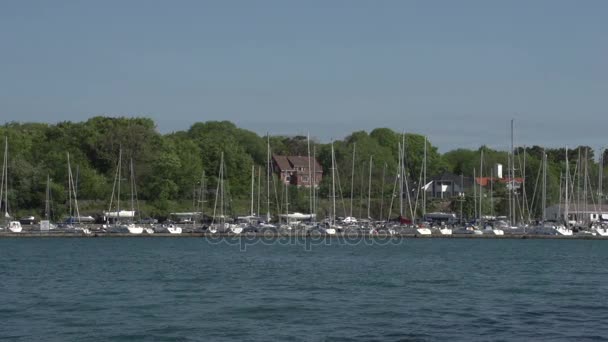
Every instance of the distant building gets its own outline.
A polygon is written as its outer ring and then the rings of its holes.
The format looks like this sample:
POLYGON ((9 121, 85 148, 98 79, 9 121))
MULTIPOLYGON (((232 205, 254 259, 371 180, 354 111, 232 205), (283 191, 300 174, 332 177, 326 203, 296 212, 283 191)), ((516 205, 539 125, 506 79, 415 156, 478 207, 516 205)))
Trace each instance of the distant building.
MULTIPOLYGON (((596 222, 600 221, 604 222, 608 222, 608 205, 601 205, 589 203, 586 206, 584 203, 576 206, 576 203, 570 203, 568 207, 568 219, 571 224, 575 224, 578 222, 588 223, 586 222, 596 222)), ((552 205, 546 208, 545 212, 547 220, 554 220, 558 221, 563 219, 567 205, 563 204, 558 204, 552 205)))
POLYGON ((504 177, 506 178, 487 177, 476 177, 475 180, 476 185, 484 187, 488 187, 491 182, 503 184, 507 184, 506 185, 507 190, 519 190, 524 182, 524 179, 519 177, 513 178, 504 177))
POLYGON ((284 184, 308 187, 313 186, 317 187, 322 180, 323 170, 321 166, 315 158, 298 156, 287 156, 273 155, 272 159, 273 163, 273 170, 277 173, 284 184))
POLYGON ((451 198, 461 196, 467 189, 471 189, 473 184, 473 177, 465 177, 447 172, 446 172, 436 177, 435 177, 424 186, 424 190, 427 192, 427 196, 434 198, 451 198))

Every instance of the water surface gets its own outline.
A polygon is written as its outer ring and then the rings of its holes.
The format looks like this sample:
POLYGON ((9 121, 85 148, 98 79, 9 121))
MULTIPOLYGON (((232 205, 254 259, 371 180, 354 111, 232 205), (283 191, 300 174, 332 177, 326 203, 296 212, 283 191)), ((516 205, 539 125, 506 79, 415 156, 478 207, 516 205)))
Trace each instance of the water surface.
POLYGON ((0 239, 0 339, 20 341, 210 341, 246 341, 291 340, 299 341, 504 340, 608 340, 608 241, 564 240, 411 239, 382 245, 333 243, 310 246, 299 244, 251 244, 246 247, 198 238, 87 238, 0 239))

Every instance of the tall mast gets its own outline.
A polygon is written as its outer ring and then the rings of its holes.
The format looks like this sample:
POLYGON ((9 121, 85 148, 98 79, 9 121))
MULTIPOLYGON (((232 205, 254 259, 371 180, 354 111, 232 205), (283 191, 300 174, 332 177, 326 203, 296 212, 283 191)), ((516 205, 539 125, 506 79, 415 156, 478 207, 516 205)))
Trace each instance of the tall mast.
POLYGON ((284 185, 285 189, 285 214, 286 214, 285 218, 286 224, 290 225, 289 214, 289 209, 288 211, 289 205, 289 192, 288 187, 289 189, 289 184, 286 184, 284 185))
POLYGON ((482 194, 483 190, 482 186, 483 180, 483 145, 481 149, 480 168, 480 173, 479 178, 480 176, 479 189, 479 218, 481 221, 482 217, 482 201, 483 197, 482 194))
POLYGON ((333 207, 330 223, 332 226, 335 225, 336 206, 335 179, 335 158, 333 140, 332 143, 331 147, 332 169, 332 209, 333 207))
POLYGON ((477 194, 476 175, 476 170, 474 167, 473 172, 473 188, 474 192, 473 196, 474 200, 474 214, 475 218, 478 218, 477 208, 478 210, 477 203, 477 194))
POLYGON ((491 169, 490 184, 490 216, 494 216, 494 207, 493 190, 493 185, 494 171, 495 170, 491 169))
POLYGON ((254 195, 255 175, 255 165, 252 165, 251 172, 251 196, 250 211, 250 215, 253 216, 254 216, 254 195))
POLYGON ((120 193, 121 173, 121 162, 122 154, 122 150, 120 147, 119 152, 118 172, 118 178, 117 197, 117 219, 119 222, 120 218, 120 193))
POLYGON ((354 178, 355 163, 356 149, 356 143, 357 142, 353 143, 352 166, 351 173, 351 190, 350 207, 350 211, 349 216, 353 218, 353 206, 354 178))
POLYGON ((599 157, 599 161, 598 190, 598 206, 599 208, 598 213, 598 217, 601 222, 601 215, 603 211, 602 205, 603 187, 603 162, 604 164, 603 155, 603 148, 600 148, 599 153, 600 153, 599 157))
POLYGON ((399 211, 400 217, 403 217, 403 176, 402 172, 403 172, 402 150, 402 146, 400 142, 398 144, 398 172, 399 194, 399 211))
POLYGON ((4 181, 4 195, 5 213, 5 217, 8 218, 10 217, 9 213, 8 194, 8 139, 6 135, 5 138, 5 143, 4 164, 4 171, 3 169, 4 175, 3 179, 4 181))
POLYGON ((312 217, 312 221, 315 222, 316 220, 316 177, 317 179, 316 166, 317 162, 316 161, 316 148, 313 144, 313 160, 314 158, 313 167, 313 177, 314 177, 312 185, 312 210, 311 215, 313 215, 312 217))
POLYGON ((76 187, 75 187, 71 166, 69 153, 67 153, 68 165, 68 178, 69 200, 70 204, 69 202, 70 217, 73 218, 74 214, 72 210, 72 198, 73 198, 76 217, 79 223, 80 221, 80 216, 78 207, 76 187))
POLYGON ((523 149, 523 157, 522 178, 522 207, 521 220, 524 221, 524 209, 529 211, 528 204, 527 204, 526 183, 526 147, 524 144, 523 149))
POLYGON ((45 205, 45 216, 46 220, 50 220, 50 176, 47 172, 47 184, 46 188, 45 205))
POLYGON ((402 138, 402 147, 403 177, 403 181, 405 184, 405 189, 407 197, 408 205, 410 212, 411 221, 414 222, 416 221, 415 213, 413 210, 411 200, 409 186, 407 179, 407 174, 405 170, 406 156, 405 151, 406 143, 405 134, 403 131, 402 138))
POLYGON ((463 203, 465 199, 464 196, 465 196, 464 187, 464 176, 461 172, 461 180, 460 189, 462 194, 462 198, 460 198, 460 224, 464 223, 463 222, 463 203))
POLYGON ((313 189, 312 168, 311 158, 310 141, 310 137, 308 132, 307 134, 307 144, 308 166, 308 174, 309 196, 309 211, 312 216, 313 213, 313 189))
POLYGON ((224 153, 222 150, 221 154, 220 163, 220 221, 222 229, 224 229, 225 218, 224 217, 224 164, 224 153))
MULTIPOLYGON (((8 207, 7 200, 5 192, 5 180, 7 177, 7 151, 8 153, 7 146, 7 137, 5 137, 5 148, 3 157, 2 176, 0 186, 0 210, 1 208, 3 199, 3 195, 4 195, 5 217, 8 217, 8 207)), ((8 189, 6 189, 6 192, 8 192, 8 189)))
POLYGON ((369 175, 368 184, 368 194, 367 213, 367 218, 369 219, 371 216, 370 212, 371 198, 371 179, 372 175, 373 159, 373 155, 370 155, 369 175))
POLYGON ((543 182, 542 203, 542 222, 546 222, 546 206, 547 176, 547 155, 544 149, 543 150, 543 170, 542 168, 543 176, 543 182))
MULTIPOLYGON (((558 213, 561 213, 562 200, 562 196, 563 178, 563 172, 564 171, 560 170, 559 187, 559 194, 558 209, 558 213)), ((558 218, 560 214, 558 214, 558 218)))
POLYGON ((422 210, 422 217, 424 218, 426 214, 426 187, 427 165, 427 138, 425 135, 424 140, 423 162, 423 181, 422 210))
POLYGON ((69 210, 69 214, 72 219, 73 219, 72 202, 72 175, 69 152, 67 152, 68 172, 68 190, 69 210))
POLYGON ((385 161, 383 168, 381 184, 381 193, 380 212, 380 217, 379 215, 380 220, 383 220, 383 212, 384 196, 385 180, 387 164, 385 161))
POLYGON ((134 201, 135 197, 135 187, 134 189, 135 182, 134 175, 133 162, 131 157, 130 162, 130 179, 131 185, 130 183, 131 195, 131 211, 134 212, 135 212, 135 205, 134 201))
POLYGON ((515 188, 515 180, 514 182, 515 174, 515 148, 513 145, 513 124, 515 120, 511 118, 511 150, 508 155, 509 159, 508 165, 509 167, 509 182, 511 185, 511 189, 508 190, 509 196, 509 222, 512 227, 515 223, 515 197, 513 192, 515 188))
POLYGON ((266 169, 267 177, 267 222, 270 222, 270 186, 271 172, 270 151, 270 144, 269 135, 267 132, 267 171, 266 169))
POLYGON ((565 193, 564 214, 564 221, 567 228, 569 225, 569 212, 568 214, 569 208, 569 181, 570 175, 569 168, 568 151, 568 147, 566 147, 565 150, 566 170, 565 189, 565 193))
POLYGON ((200 211, 201 225, 204 221, 204 217, 205 197, 206 188, 205 183, 205 171, 203 168, 201 179, 200 198, 200 211))
POLYGON ((576 186, 577 190, 576 195, 576 218, 577 224, 580 223, 581 219, 581 203, 580 184, 582 164, 581 149, 579 145, 578 150, 577 172, 577 182, 576 186))
POLYGON ((583 196, 584 203, 583 204, 584 212, 584 216, 583 214, 584 221, 583 223, 587 223, 589 218, 588 211, 588 147, 585 147, 584 164, 584 170, 583 181, 584 185, 583 196))
POLYGON ((258 178, 257 176, 258 181, 257 202, 257 209, 256 213, 258 216, 259 218, 260 213, 260 209, 261 191, 261 168, 262 167, 258 166, 258 178))

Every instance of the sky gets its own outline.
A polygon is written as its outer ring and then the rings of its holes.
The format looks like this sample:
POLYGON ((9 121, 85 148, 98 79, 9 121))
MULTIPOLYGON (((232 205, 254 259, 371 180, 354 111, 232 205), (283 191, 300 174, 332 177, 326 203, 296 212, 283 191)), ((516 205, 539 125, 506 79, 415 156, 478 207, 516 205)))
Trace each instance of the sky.
POLYGON ((425 135, 443 152, 457 148, 476 148, 483 144, 505 150, 510 144, 510 120, 515 119, 515 145, 576 146, 608 147, 608 1, 513 0, 507 1, 361 0, 151 1, 52 1, 0 0, 0 121, 39 122, 82 121, 96 115, 152 117, 161 133, 187 129, 195 122, 224 119, 261 134, 307 134, 325 142, 343 137, 354 131, 383 127, 425 135))

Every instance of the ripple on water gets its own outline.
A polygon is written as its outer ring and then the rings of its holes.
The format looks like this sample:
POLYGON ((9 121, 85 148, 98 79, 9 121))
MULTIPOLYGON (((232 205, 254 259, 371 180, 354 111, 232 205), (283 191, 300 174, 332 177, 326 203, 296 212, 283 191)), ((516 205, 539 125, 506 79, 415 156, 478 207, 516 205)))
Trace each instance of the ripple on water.
POLYGON ((608 275, 602 262, 608 258, 606 241, 554 241, 437 239, 429 240, 411 240, 399 245, 320 245, 307 252, 300 246, 256 244, 241 253, 238 244, 211 244, 202 239, 17 239, 0 241, 0 339, 21 341, 109 340, 120 341, 243 341, 293 340, 301 341, 554 340, 600 341, 608 339, 608 311, 604 307, 608 275))

